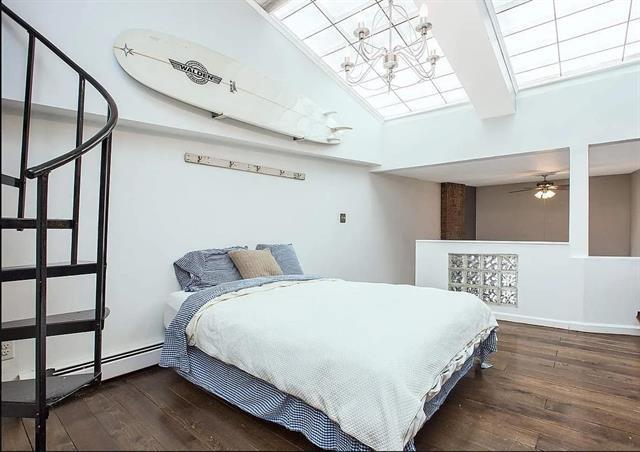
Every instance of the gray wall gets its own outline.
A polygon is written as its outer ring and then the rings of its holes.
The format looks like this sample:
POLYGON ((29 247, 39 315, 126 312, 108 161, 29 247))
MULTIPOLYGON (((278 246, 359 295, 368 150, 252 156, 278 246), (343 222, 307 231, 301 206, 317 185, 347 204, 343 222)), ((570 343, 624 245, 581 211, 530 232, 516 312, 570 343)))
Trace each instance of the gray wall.
MULTIPOLYGON (((569 221, 569 192, 559 190, 556 196, 549 200, 542 201, 533 196, 533 191, 514 193, 508 192, 535 186, 535 182, 503 185, 476 187, 476 240, 545 241, 568 241, 569 221)), ((565 184, 569 181, 563 180, 556 183, 565 184)))
POLYGON ((590 177, 589 206, 589 254, 593 256, 631 256, 631 176, 628 174, 616 175, 590 177))
MULTIPOLYGON (((476 240, 568 241, 569 199, 569 191, 558 191, 557 195, 550 200, 543 202, 533 197, 533 192, 509 193, 509 192, 534 185, 530 183, 477 187, 476 192, 476 240)), ((593 256, 640 256, 640 171, 630 174, 590 177, 589 210, 589 254, 593 256)), ((562 185, 569 181, 557 181, 562 185)))
POLYGON ((630 242, 631 256, 640 256, 640 169, 630 175, 630 183, 631 187, 630 194, 631 211, 630 226, 630 242))

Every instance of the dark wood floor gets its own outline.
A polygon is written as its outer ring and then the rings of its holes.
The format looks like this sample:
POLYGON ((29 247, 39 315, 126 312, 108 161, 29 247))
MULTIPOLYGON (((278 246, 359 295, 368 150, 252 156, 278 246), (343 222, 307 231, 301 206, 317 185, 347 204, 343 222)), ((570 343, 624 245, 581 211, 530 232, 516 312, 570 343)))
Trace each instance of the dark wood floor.
MULTIPOLYGON (((416 436, 417 449, 449 450, 640 450, 640 337, 589 334, 500 322, 499 351, 493 358, 494 368, 478 372, 473 371, 458 384, 444 405, 416 436)), ((306 450, 315 448, 301 435, 253 417, 198 389, 169 370, 156 367, 106 382, 75 397, 54 408, 48 421, 48 444, 50 450, 235 450, 306 450)), ((33 420, 2 418, 2 450, 30 449, 33 442, 33 420)))

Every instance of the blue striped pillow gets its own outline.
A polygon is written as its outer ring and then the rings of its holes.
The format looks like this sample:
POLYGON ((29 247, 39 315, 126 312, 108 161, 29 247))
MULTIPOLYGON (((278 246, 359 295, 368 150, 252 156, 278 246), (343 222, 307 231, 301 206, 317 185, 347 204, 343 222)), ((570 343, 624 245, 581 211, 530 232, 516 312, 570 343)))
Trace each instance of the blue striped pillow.
POLYGON ((286 275, 300 275, 304 274, 292 244, 258 244, 255 250, 269 249, 282 271, 286 275))
POLYGON ((232 250, 239 249, 247 249, 246 245, 227 248, 193 251, 186 254, 181 258, 174 262, 174 269, 177 279, 183 291, 192 292, 227 282, 240 280, 243 279, 227 253, 232 250))

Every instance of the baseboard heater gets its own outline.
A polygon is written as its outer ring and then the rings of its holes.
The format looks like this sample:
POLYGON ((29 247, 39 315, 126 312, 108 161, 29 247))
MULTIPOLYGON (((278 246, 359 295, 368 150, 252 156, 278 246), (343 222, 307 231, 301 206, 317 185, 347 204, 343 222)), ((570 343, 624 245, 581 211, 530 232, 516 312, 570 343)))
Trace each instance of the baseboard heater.
MULTIPOLYGON (((106 380, 138 370, 158 364, 163 342, 124 352, 102 358, 101 362, 102 366, 102 380, 106 380)), ((84 372, 93 368, 93 361, 87 361, 87 362, 57 369, 53 373, 53 375, 67 375, 84 372)))

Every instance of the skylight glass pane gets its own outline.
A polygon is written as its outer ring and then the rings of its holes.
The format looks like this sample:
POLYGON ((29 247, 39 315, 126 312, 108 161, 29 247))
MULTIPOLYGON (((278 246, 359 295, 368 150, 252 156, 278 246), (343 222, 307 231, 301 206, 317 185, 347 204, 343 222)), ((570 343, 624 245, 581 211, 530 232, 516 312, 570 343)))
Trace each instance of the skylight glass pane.
MULTIPOLYGON (((393 23, 395 24, 400 23, 406 20, 404 12, 409 19, 418 15, 418 9, 416 5, 414 0, 394 0, 394 6, 403 8, 400 10, 394 7, 393 16, 393 23)), ((378 3, 388 16, 388 12, 389 5, 387 0, 383 0, 378 3)))
POLYGON ((628 61, 634 59, 640 58, 640 41, 637 41, 639 42, 628 44, 626 45, 625 50, 624 57, 624 61, 628 61))
POLYGON ((562 69, 565 74, 569 75, 575 73, 579 73, 588 70, 615 64, 619 63, 622 58, 622 47, 604 51, 567 61, 562 61, 562 69))
POLYGON ((386 93, 388 89, 386 84, 381 78, 377 77, 374 79, 363 83, 354 87, 354 88, 361 96, 365 98, 374 96, 380 94, 386 93))
POLYGON ((513 69, 516 74, 525 71, 538 68, 540 67, 558 62, 558 55, 556 46, 549 46, 544 48, 525 53, 511 58, 511 64, 513 69))
POLYGON ((334 26, 332 26, 304 40, 304 43, 308 45, 314 52, 320 55, 323 55, 343 47, 348 43, 346 41, 334 26))
POLYGON ((518 85, 523 88, 538 83, 540 83, 560 77, 560 68, 558 63, 551 65, 528 71, 516 75, 518 85))
POLYGON ((451 74, 442 77, 438 77, 433 80, 439 91, 448 91, 456 89, 462 87, 456 75, 455 74, 451 74))
POLYGON ((315 3, 332 21, 336 22, 341 20, 348 16, 354 14, 372 4, 373 0, 316 0, 315 3))
POLYGON ((432 95, 438 94, 436 89, 432 82, 422 82, 408 87, 395 90, 396 94, 404 101, 409 101, 415 99, 432 95))
POLYGON ((442 95, 447 103, 447 104, 451 104, 463 102, 468 100, 468 97, 463 88, 454 90, 442 93, 442 95))
POLYGON ((561 61, 563 61, 614 47, 622 46, 624 42, 627 25, 626 23, 620 25, 589 34, 581 37, 568 40, 560 43, 560 51, 561 61))
MULTIPOLYGON (((396 25, 397 30, 408 45, 409 43, 415 42, 420 39, 421 35, 416 32, 415 28, 419 22, 419 18, 416 17, 408 21, 396 25)), ((432 37, 432 33, 430 31, 426 34, 428 38, 432 37)))
POLYGON ((272 13, 275 17, 281 20, 306 5, 310 3, 311 0, 289 0, 288 2, 284 2, 275 10, 272 13))
POLYGON ((640 18, 640 0, 632 0, 632 2, 630 14, 630 20, 632 20, 640 18))
POLYGON ((381 108, 401 102, 396 94, 392 91, 389 93, 385 92, 371 97, 367 97, 366 100, 375 108, 381 108))
POLYGON ((504 36, 553 20, 554 18, 553 0, 532 0, 498 14, 501 32, 504 36))
MULTIPOLYGON (((389 117, 426 109, 432 109, 446 104, 445 99, 436 86, 436 82, 442 91, 449 93, 446 98, 450 102, 457 102, 466 99, 466 95, 452 68, 435 39, 429 33, 428 38, 429 51, 434 51, 441 57, 436 66, 437 79, 424 81, 413 69, 410 64, 400 59, 395 70, 391 93, 382 77, 387 72, 379 58, 374 65, 357 55, 358 39, 352 33, 361 21, 372 32, 366 42, 380 49, 388 48, 391 35, 391 47, 404 46, 414 38, 413 28, 417 23, 418 10, 414 0, 394 0, 396 5, 403 5, 407 15, 397 12, 392 15, 395 26, 389 28, 389 18, 382 8, 388 5, 387 0, 288 0, 272 14, 317 57, 316 62, 321 65, 325 65, 365 102, 384 117, 389 117), (354 78, 363 78, 356 86, 346 80, 346 73, 341 67, 346 55, 357 64, 349 74, 354 78), (410 109, 404 102, 405 98, 414 104, 410 109), (397 29, 405 30, 401 36, 397 29)), ((415 65, 423 69, 423 73, 429 72, 431 68, 424 55, 415 65)))
POLYGON ((570 38, 625 22, 627 21, 630 5, 630 0, 615 0, 557 20, 558 28, 558 39, 562 41, 570 38))
POLYGON ((409 113, 410 111, 404 104, 400 103, 395 105, 379 109, 379 112, 385 117, 391 117, 403 114, 409 113))
MULTIPOLYGON (((370 44, 379 48, 385 47, 389 47, 389 29, 386 29, 370 37, 370 44)), ((399 45, 403 45, 403 42, 399 35, 395 30, 396 29, 391 29, 392 43, 392 47, 399 45)))
POLYGON ((403 88, 420 82, 421 80, 416 73, 416 72, 409 68, 402 71, 398 71, 395 75, 395 77, 392 82, 393 86, 399 88, 403 88))
POLYGON ((629 24, 627 36, 627 43, 631 43, 635 42, 640 41, 640 19, 638 19, 630 22, 629 24))
POLYGON ((292 14, 283 20, 282 23, 297 36, 302 39, 324 28, 328 27, 330 23, 320 11, 313 4, 309 4, 298 11, 292 14))
POLYGON ((549 45, 556 43, 556 37, 555 22, 551 22, 537 26, 527 30, 513 34, 504 38, 505 44, 510 55, 515 55, 549 45))
POLYGON ((388 26, 388 21, 384 20, 384 15, 378 6, 374 4, 357 13, 357 14, 352 15, 337 23, 337 26, 351 42, 355 42, 358 40, 353 33, 357 27, 359 22, 364 22, 367 28, 370 28, 370 32, 373 34, 388 26), (371 29, 375 17, 376 21, 375 27, 371 29), (378 14, 376 19, 376 13, 378 14))
POLYGON ((601 4, 609 0, 557 0, 555 3, 556 14, 558 18, 601 4))
POLYGON ((418 110, 427 110, 442 106, 446 104, 442 97, 438 94, 410 101, 406 103, 409 108, 414 111, 418 110))

